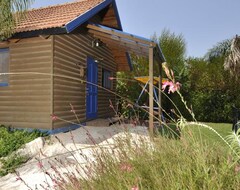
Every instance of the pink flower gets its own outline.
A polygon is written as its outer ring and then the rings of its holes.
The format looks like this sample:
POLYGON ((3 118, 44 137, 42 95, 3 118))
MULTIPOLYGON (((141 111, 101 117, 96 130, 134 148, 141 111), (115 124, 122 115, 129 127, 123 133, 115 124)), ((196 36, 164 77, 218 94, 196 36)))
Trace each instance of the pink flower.
POLYGON ((16 181, 22 181, 22 178, 18 176, 16 179, 16 181))
POLYGON ((167 81, 163 82, 162 89, 163 90, 165 90, 167 87, 168 86, 172 85, 172 82, 167 81))
POLYGON ((56 121, 57 120, 57 116, 53 114, 49 115, 51 116, 52 121, 56 121))
POLYGON ((37 162, 39 163, 37 164, 40 169, 44 168, 43 167, 43 164, 41 162, 37 162))
POLYGON ((181 86, 182 85, 178 82, 175 83, 175 84, 171 81, 165 81, 167 82, 163 82, 162 89, 163 90, 164 90, 169 86, 168 94, 169 93, 170 95, 171 91, 173 93, 179 90, 181 86))
POLYGON ((130 189, 133 190, 139 190, 138 186, 134 186, 130 189))
POLYGON ((120 165, 120 170, 127 172, 131 172, 133 169, 133 168, 130 164, 126 163, 124 163, 120 165))

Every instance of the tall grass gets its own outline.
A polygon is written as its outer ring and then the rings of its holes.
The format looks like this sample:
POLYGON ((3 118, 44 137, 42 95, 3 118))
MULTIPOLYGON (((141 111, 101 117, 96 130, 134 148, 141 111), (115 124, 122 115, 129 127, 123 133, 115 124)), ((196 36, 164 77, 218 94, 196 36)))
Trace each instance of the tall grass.
POLYGON ((171 139, 159 136, 152 141, 141 136, 137 141, 129 134, 121 138, 116 141, 115 150, 103 150, 94 155, 99 162, 93 163, 87 172, 88 178, 81 178, 73 183, 61 184, 59 189, 74 190, 84 189, 111 190, 147 189, 152 190, 189 189, 193 190, 198 189, 206 189, 217 190, 222 189, 226 190, 234 189, 238 189, 240 182, 240 175, 236 173, 235 168, 231 166, 233 162, 230 158, 230 154, 227 153, 224 148, 216 144, 210 145, 201 143, 193 138, 190 131, 183 134, 180 140, 171 139))

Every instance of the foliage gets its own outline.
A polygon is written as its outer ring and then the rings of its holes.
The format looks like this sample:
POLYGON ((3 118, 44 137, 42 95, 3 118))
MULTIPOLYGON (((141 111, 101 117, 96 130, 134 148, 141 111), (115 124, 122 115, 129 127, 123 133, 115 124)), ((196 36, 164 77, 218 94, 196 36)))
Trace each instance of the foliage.
MULTIPOLYGON (((137 55, 132 55, 133 65, 133 71, 131 72, 118 72, 117 75, 117 94, 118 94, 120 99, 121 99, 120 105, 121 109, 120 111, 123 115, 128 117, 132 115, 133 115, 133 110, 132 108, 128 106, 129 102, 130 101, 134 104, 138 98, 139 95, 144 85, 140 83, 135 80, 134 77, 143 76, 148 76, 148 62, 145 58, 136 56, 137 55), (124 99, 128 99, 129 101, 123 101, 124 99)), ((142 105, 146 103, 148 104, 147 100, 147 93, 144 93, 142 97, 139 102, 139 105, 142 105)), ((138 110, 143 117, 144 113, 145 112, 138 110)))
POLYGON ((45 136, 46 136, 46 134, 36 130, 32 132, 28 132, 23 130, 17 130, 9 128, 2 126, 0 126, 0 158, 3 157, 5 157, 9 155, 14 151, 15 151, 20 148, 25 144, 33 140, 38 137, 45 136))
POLYGON ((215 46, 208 50, 208 51, 204 57, 205 57, 205 60, 210 61, 215 58, 221 57, 225 57, 229 55, 230 52, 231 40, 229 39, 222 41, 216 44, 215 46))
POLYGON ((16 154, 14 152, 20 148, 25 144, 39 137, 47 136, 46 135, 46 133, 43 133, 37 130, 35 130, 32 132, 27 132, 27 131, 11 129, 10 127, 0 126, 0 176, 6 175, 7 173, 12 172, 19 166, 27 161, 27 157, 16 154))
POLYGON ((1 166, 0 169, 0 176, 4 176, 8 174, 9 173, 13 173, 15 170, 17 168, 24 163, 25 163, 29 160, 28 159, 26 156, 22 156, 15 154, 10 155, 8 158, 2 159, 0 159, 1 166))
POLYGON ((184 67, 184 63, 186 56, 186 43, 184 38, 182 34, 178 35, 174 33, 172 33, 168 30, 164 29, 166 30, 163 30, 159 38, 159 40, 160 46, 170 68, 171 69, 173 70, 175 75, 178 76, 179 76, 182 71, 184 67))
POLYGON ((202 91, 198 91, 192 92, 191 101, 193 108, 197 118, 197 120, 201 121, 210 122, 208 121, 217 122, 231 122, 232 120, 232 110, 233 102, 230 96, 224 92, 220 91, 210 91, 204 90, 202 91))
POLYGON ((231 44, 230 51, 229 55, 225 58, 224 66, 226 70, 229 70, 231 74, 236 76, 237 79, 237 77, 240 73, 240 37, 236 36, 232 41, 231 44))
POLYGON ((221 42, 220 42, 212 48, 208 50, 208 51, 205 56, 205 59, 210 62, 211 62, 212 59, 219 58, 223 58, 224 60, 224 68, 229 71, 232 75, 237 77, 240 73, 240 39, 237 35, 236 37, 232 39, 228 39, 221 42))
MULTIPOLYGON (((186 63, 185 65, 186 55, 186 43, 184 38, 182 34, 177 34, 173 33, 168 30, 164 29, 166 30, 163 30, 159 38, 159 43, 163 53, 165 57, 169 68, 174 71, 174 76, 176 80, 176 82, 180 82, 182 86, 181 90, 182 94, 186 97, 188 97, 189 88, 188 73, 188 69, 186 63)), ((169 97, 179 109, 182 110, 182 114, 186 117, 190 117, 189 116, 188 112, 184 109, 184 105, 183 105, 181 100, 177 94, 167 94, 165 91, 165 94, 162 98, 163 105, 164 111, 165 109, 168 114, 172 115, 172 111, 171 110, 175 109, 175 106, 169 101, 169 97)))
POLYGON ((188 58, 187 62, 189 66, 189 76, 190 88, 189 96, 188 100, 191 104, 196 115, 199 121, 216 122, 232 122, 232 105, 239 106, 239 98, 240 88, 238 84, 240 80, 236 80, 231 77, 228 71, 225 71, 223 65, 224 57, 213 57, 208 62, 203 59, 199 58, 188 58))
POLYGON ((3 40, 10 37, 13 33, 14 32, 14 28, 17 22, 18 22, 22 19, 24 11, 27 10, 33 1, 34 0, 1 0, 0 3, 0 8, 1 12, 0 17, 0 24, 1 22, 0 29, 0 40, 3 40))

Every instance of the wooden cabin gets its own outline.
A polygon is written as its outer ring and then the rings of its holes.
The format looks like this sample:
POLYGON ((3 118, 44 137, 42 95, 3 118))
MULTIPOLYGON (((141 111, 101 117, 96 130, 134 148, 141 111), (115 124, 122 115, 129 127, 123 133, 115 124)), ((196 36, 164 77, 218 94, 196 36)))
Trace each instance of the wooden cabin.
MULTIPOLYGON (((138 46, 133 35, 130 35, 123 32, 115 1, 113 0, 84 0, 65 4, 30 10, 26 12, 25 17, 18 23, 14 35, 9 39, 0 43, 0 124, 17 128, 39 129, 54 132, 62 131, 78 127, 75 123, 83 123, 89 120, 111 117, 115 114, 110 107, 109 100, 115 102, 116 97, 115 92, 117 82, 110 77, 116 77, 116 71, 127 71, 131 70, 131 63, 129 55, 131 50, 142 55, 148 56, 148 49, 144 48, 138 46), (130 37, 132 41, 128 39, 124 42, 125 37, 130 37)), ((148 43, 153 42, 140 38, 135 38, 148 43)), ((145 48, 146 44, 137 43, 145 48)), ((157 50, 161 58, 161 51, 157 50)))

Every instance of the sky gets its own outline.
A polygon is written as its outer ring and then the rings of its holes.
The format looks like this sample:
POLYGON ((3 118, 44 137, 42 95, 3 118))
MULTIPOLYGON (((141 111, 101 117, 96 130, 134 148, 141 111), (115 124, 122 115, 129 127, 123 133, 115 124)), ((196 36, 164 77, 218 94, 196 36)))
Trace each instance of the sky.
MULTIPOLYGON (((237 34, 240 34, 240 25, 239 21, 240 17, 240 13, 239 9, 240 5, 240 0, 116 0, 119 13, 123 28, 124 31, 130 33, 147 38, 149 38, 155 33, 159 36, 163 29, 167 29, 176 34, 182 34, 184 37, 187 44, 187 56, 201 57, 211 48, 219 42, 233 37, 237 34)), ((74 1, 75 0, 35 0, 35 2, 32 6, 32 8, 36 8, 51 5, 74 1)))

